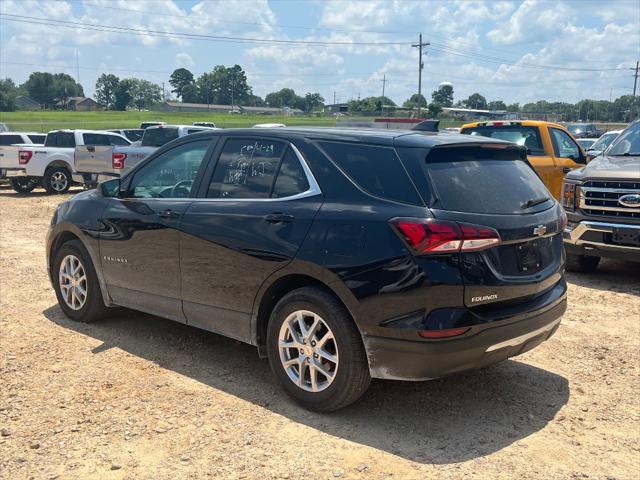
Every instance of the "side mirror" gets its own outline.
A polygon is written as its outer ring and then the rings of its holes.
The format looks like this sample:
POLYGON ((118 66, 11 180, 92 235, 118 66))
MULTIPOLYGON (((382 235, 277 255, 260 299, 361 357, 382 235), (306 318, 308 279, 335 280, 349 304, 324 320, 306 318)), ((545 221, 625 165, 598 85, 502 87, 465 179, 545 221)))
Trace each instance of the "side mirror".
POLYGON ((107 197, 116 197, 120 196, 122 186, 119 178, 116 179, 105 181, 99 184, 97 190, 102 196, 107 197))

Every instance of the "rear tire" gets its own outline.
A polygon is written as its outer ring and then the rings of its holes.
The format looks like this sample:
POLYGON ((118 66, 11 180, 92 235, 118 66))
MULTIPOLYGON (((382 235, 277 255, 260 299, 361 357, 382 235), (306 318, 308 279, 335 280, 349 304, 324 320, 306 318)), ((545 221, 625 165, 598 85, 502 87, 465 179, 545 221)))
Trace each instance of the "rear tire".
POLYGON ((48 194, 63 194, 69 191, 72 181, 72 176, 68 169, 64 167, 50 167, 45 172, 43 180, 43 186, 48 194))
POLYGON ((29 193, 38 186, 38 181, 31 177, 18 177, 10 179, 10 183, 14 191, 18 193, 29 193))
POLYGON ((338 410, 358 400, 366 392, 371 380, 367 359, 361 336, 348 312, 336 298, 320 288, 305 287, 290 292, 279 301, 271 314, 267 334, 267 353, 272 370, 286 392, 301 405, 310 410, 325 412, 338 410), (306 337, 299 325, 300 317, 307 330, 306 337))
POLYGON ((102 294, 95 269, 88 253, 85 248, 79 240, 73 240, 63 244, 55 254, 55 258, 51 270, 51 274, 58 302, 65 315, 71 319, 76 321, 88 323, 100 320, 108 313, 109 309, 104 304, 102 294))
POLYGON ((566 267, 568 271, 583 273, 591 273, 595 271, 600 261, 600 257, 594 256, 571 254, 568 253, 566 267))

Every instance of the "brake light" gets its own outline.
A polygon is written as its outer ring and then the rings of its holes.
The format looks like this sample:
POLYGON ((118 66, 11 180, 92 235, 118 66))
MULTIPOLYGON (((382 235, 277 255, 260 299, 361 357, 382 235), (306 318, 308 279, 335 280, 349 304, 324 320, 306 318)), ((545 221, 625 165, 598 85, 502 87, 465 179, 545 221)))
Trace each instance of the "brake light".
POLYGON ((112 168, 115 169, 119 170, 120 169, 124 169, 125 165, 125 161, 127 157, 127 153, 112 153, 112 168))
POLYGON ((29 162, 33 155, 33 151, 23 150, 19 150, 19 164, 21 165, 25 165, 29 162))
POLYGON ((488 227, 460 223, 449 221, 406 218, 392 220, 392 224, 396 231, 417 254, 453 253, 463 251, 476 251, 498 244, 502 241, 497 231, 488 227))
POLYGON ((461 328, 457 328, 436 330, 421 330, 417 332, 421 337, 429 339, 436 339, 447 338, 461 335, 465 333, 470 330, 470 327, 465 327, 461 328))

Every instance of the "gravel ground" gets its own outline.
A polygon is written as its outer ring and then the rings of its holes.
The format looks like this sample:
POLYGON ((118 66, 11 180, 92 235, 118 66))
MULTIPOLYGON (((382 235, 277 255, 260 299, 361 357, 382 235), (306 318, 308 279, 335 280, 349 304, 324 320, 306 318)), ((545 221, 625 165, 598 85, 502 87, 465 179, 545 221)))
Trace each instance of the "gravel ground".
POLYGON ((569 275, 569 308, 555 337, 525 355, 480 371, 425 383, 376 381, 361 402, 333 415, 314 414, 295 406, 279 391, 265 361, 260 360, 252 347, 209 333, 129 310, 95 325, 73 323, 61 313, 45 272, 44 240, 49 221, 59 198, 39 192, 23 197, 2 186, 0 196, 0 479, 95 478, 99 479, 268 478, 310 479, 447 478, 549 478, 640 479, 640 265, 605 261, 595 275, 569 275))

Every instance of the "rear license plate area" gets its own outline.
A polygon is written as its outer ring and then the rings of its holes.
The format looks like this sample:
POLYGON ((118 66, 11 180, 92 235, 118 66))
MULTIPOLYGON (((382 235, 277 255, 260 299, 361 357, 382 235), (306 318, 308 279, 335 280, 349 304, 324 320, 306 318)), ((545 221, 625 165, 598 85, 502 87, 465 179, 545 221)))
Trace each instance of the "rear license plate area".
POLYGON ((524 244, 517 245, 516 250, 516 256, 518 264, 518 268, 521 273, 526 273, 528 274, 538 272, 543 266, 541 251, 542 246, 537 239, 535 240, 524 244))
POLYGON ((639 230, 635 229, 625 228, 614 228, 612 235, 612 242, 620 244, 629 245, 640 246, 640 234, 639 230))

